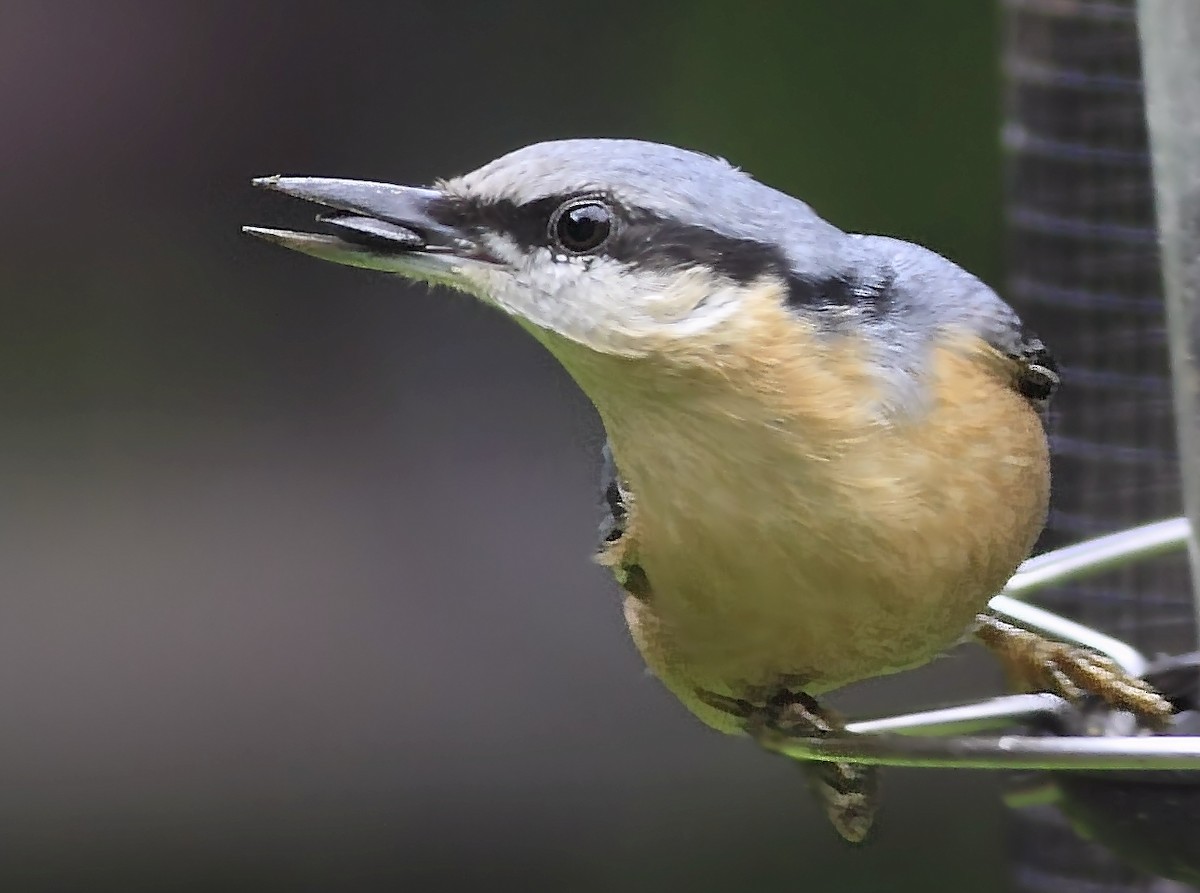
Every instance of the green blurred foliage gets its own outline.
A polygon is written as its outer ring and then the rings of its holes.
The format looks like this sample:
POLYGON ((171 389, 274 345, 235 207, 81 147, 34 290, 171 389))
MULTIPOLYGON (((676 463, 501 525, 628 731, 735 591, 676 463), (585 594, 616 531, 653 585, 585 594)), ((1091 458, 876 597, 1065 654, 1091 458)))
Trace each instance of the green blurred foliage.
POLYGON ((1002 236, 999 128, 1000 123, 999 16, 987 0, 883 0, 735 5, 717 0, 703 0, 678 17, 669 33, 674 44, 654 112, 663 122, 662 138, 719 153, 768 182, 803 199, 843 229, 893 235, 924 244, 949 256, 994 285, 1000 283, 1002 236))

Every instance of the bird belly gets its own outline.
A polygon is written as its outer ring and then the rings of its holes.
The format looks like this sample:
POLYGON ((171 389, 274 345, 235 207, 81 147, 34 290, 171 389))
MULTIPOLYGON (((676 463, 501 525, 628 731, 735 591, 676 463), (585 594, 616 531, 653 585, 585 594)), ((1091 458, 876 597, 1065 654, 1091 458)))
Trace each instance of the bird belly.
MULTIPOLYGON (((759 538, 728 550, 710 542, 673 553, 642 550, 640 561, 649 583, 648 594, 626 596, 625 613, 632 633, 647 664, 686 705, 709 724, 733 732, 734 720, 703 703, 705 691, 758 702, 782 686, 816 695, 867 678, 894 672, 924 663, 960 639, 992 593, 1002 585, 1008 573, 1000 569, 987 581, 961 576, 936 578, 904 568, 891 579, 879 565, 867 569, 861 556, 815 556, 790 538, 767 542, 759 538)), ((911 560, 919 563, 925 556, 913 553, 911 560)))
POLYGON ((640 590, 627 596, 625 609, 631 632, 649 666, 680 699, 710 725, 734 732, 735 721, 703 703, 704 692, 754 700, 783 686, 815 694, 924 663, 965 636, 973 620, 1028 554, 1044 523, 1049 491, 1046 439, 1039 420, 1016 394, 999 388, 983 390, 991 413, 974 408, 967 426, 951 412, 960 402, 936 413, 949 418, 944 429, 928 424, 884 432, 818 464, 796 453, 755 454, 747 447, 720 450, 677 442, 670 452, 675 461, 641 462, 637 451, 628 450, 633 506, 621 551, 640 567, 640 590), (714 467, 703 469, 701 456, 713 457, 714 467))
POLYGON ((1048 447, 1040 417, 991 363, 987 347, 971 341, 935 349, 921 384, 928 404, 883 422, 872 412, 872 382, 848 341, 835 353, 829 342, 813 339, 806 354, 796 354, 792 336, 775 355, 765 349, 748 361, 748 370, 693 368, 695 380, 678 373, 642 377, 655 392, 605 397, 609 380, 632 381, 631 376, 583 377, 601 412, 618 468, 628 484, 631 504, 622 540, 600 560, 617 568, 637 566, 636 587, 627 586, 626 614, 633 637, 651 670, 696 714, 713 726, 736 732, 737 721, 704 703, 705 693, 755 700, 784 686, 814 694, 923 663, 958 640, 1031 549, 1045 521, 1049 492, 1048 447))

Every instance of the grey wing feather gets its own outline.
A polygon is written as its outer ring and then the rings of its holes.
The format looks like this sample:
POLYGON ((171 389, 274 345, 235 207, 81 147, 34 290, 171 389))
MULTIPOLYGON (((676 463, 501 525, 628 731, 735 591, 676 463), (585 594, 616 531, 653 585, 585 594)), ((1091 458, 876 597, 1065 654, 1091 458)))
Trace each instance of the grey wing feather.
POLYGON ((879 293, 870 296, 875 312, 868 325, 880 342, 895 350, 900 345, 901 355, 891 360, 901 365, 914 361, 905 351, 922 344, 936 331, 958 328, 969 329, 1019 365, 1013 386, 1034 405, 1042 409, 1059 386, 1058 365, 1044 343, 1022 323, 1015 311, 981 280, 929 249, 888 237, 859 235, 850 237, 866 255, 858 268, 874 272, 865 283, 879 293))
POLYGON ((610 444, 606 442, 602 454, 603 461, 601 482, 602 490, 603 516, 600 526, 600 553, 604 554, 611 547, 619 550, 620 558, 611 564, 614 575, 621 586, 627 593, 641 600, 648 600, 653 594, 645 571, 629 548, 628 542, 621 542, 628 528, 631 496, 615 465, 610 444))
POLYGON ((603 515, 600 526, 601 546, 617 541, 624 533, 628 515, 624 488, 612 454, 611 445, 606 440, 602 452, 601 486, 603 515))

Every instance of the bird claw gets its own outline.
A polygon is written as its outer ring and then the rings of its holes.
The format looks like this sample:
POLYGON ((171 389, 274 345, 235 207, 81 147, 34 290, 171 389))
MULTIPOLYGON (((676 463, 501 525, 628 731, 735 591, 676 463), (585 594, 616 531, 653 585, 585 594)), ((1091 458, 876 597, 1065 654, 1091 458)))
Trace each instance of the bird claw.
MULTIPOLYGON (((803 692, 780 688, 769 696, 748 700, 701 690, 696 695, 706 704, 741 719, 743 729, 764 748, 774 751, 782 741, 799 738, 822 737, 837 733, 844 727, 841 718, 822 707, 815 699, 803 692)), ((799 763, 808 780, 810 788, 822 806, 831 824, 843 839, 856 844, 865 841, 872 827, 879 803, 877 767, 858 764, 812 760, 799 763)))
POLYGON ((996 654, 1009 672, 1026 688, 1051 692, 1075 703, 1089 695, 1102 699, 1111 708, 1130 712, 1152 727, 1161 727, 1174 712, 1172 705, 1146 682, 1125 672, 1118 664, 1109 658, 1086 649, 1051 640, 988 615, 980 614, 976 636, 996 654))
POLYGON ((752 714, 761 709, 748 700, 721 694, 704 689, 697 689, 695 694, 698 700, 707 706, 744 721, 749 720, 752 714))

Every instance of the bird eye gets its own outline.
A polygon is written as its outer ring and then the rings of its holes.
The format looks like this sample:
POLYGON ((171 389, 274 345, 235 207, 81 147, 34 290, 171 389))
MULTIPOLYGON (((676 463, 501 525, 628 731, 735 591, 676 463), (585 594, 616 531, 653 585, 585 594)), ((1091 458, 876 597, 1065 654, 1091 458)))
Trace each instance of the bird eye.
POLYGON ((556 211, 550 223, 551 234, 556 244, 569 253, 580 254, 595 250, 607 240, 613 228, 613 218, 611 210, 601 201, 594 199, 571 201, 556 211))

